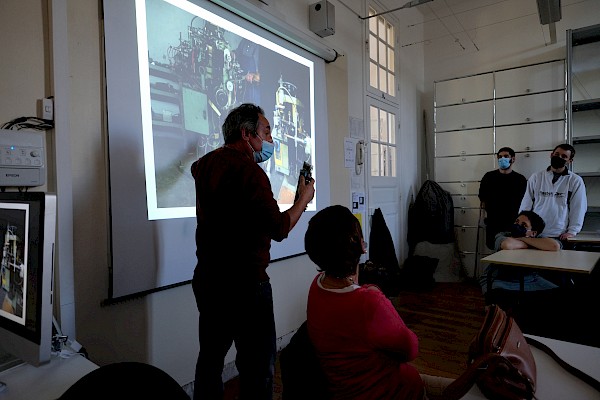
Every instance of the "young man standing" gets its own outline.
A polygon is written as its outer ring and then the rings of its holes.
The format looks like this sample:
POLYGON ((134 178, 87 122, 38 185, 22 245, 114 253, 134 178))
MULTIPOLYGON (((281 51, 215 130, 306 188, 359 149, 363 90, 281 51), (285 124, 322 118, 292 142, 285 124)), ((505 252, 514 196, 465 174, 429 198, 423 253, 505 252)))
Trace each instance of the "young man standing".
POLYGON ((490 249, 494 250, 494 242, 496 234, 507 231, 517 215, 519 211, 519 207, 526 189, 527 181, 526 177, 512 169, 515 161, 515 151, 509 147, 503 147, 497 151, 498 164, 499 168, 495 170, 487 172, 483 177, 480 183, 479 194, 479 198, 487 214, 485 219, 486 229, 486 246, 490 249))
POLYGON ((574 236, 581 231, 587 209, 586 189, 582 177, 568 170, 568 165, 572 163, 576 150, 569 144, 560 144, 550 153, 551 165, 544 170, 535 173, 528 179, 526 191, 520 206, 520 211, 527 210, 535 211, 546 223, 543 236, 557 238, 562 241, 574 236))

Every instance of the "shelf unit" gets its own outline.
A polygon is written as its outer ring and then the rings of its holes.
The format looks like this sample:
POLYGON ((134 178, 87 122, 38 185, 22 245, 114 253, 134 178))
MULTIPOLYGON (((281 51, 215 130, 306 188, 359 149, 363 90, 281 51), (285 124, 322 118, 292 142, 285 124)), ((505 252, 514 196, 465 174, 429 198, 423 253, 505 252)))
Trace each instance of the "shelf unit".
POLYGON ((583 178, 585 182, 588 202, 588 208, 584 224, 583 230, 600 230, 600 85, 600 24, 567 31, 567 75, 568 89, 567 93, 568 103, 568 131, 569 137, 576 150, 576 155, 573 162, 573 170, 583 178))

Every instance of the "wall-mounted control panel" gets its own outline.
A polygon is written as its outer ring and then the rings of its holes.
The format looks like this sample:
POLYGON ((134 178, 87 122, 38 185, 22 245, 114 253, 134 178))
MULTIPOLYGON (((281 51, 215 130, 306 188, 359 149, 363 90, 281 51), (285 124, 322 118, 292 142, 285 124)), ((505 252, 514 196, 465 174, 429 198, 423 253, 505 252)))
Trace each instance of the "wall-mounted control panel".
POLYGON ((46 173, 45 136, 45 132, 41 131, 23 130, 12 130, 0 129, 0 187, 31 187, 44 185, 46 181, 46 173))

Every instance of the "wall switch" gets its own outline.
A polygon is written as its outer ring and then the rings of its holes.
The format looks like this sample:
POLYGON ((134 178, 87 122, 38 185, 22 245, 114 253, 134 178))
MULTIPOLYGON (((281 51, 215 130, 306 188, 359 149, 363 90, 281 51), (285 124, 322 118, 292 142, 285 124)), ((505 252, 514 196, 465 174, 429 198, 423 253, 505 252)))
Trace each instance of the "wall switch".
POLYGON ((43 99, 42 100, 42 118, 48 120, 53 120, 53 99, 49 98, 45 98, 43 99))

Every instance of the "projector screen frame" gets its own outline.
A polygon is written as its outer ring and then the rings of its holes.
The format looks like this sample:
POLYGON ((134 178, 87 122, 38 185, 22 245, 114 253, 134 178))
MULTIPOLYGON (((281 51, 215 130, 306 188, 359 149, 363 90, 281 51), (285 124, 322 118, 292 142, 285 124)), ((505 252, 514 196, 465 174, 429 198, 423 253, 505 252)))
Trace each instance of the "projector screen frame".
MULTIPOLYGON (((150 180, 143 162, 143 154, 152 154, 143 139, 144 123, 153 117, 143 105, 144 84, 149 91, 149 82, 134 84, 144 67, 139 60, 146 50, 137 41, 138 29, 125 21, 138 13, 140 0, 104 0, 108 130, 109 158, 109 194, 111 259, 108 303, 118 301, 189 283, 196 263, 194 235, 196 225, 194 207, 187 207, 186 214, 177 215, 170 219, 151 214, 147 193, 150 180), (134 48, 138 56, 134 63, 121 59, 134 48), (124 100, 129 96, 137 91, 137 100, 124 100)), ((309 217, 329 202, 328 149, 324 61, 312 54, 300 49, 222 8, 207 1, 196 0, 189 3, 236 25, 241 24, 276 44, 282 51, 310 61, 313 79, 309 114, 311 118, 310 135, 314 143, 310 143, 312 151, 310 160, 314 165, 313 175, 317 182, 316 198, 287 239, 280 243, 274 243, 271 250, 272 262, 304 254, 303 237, 309 217)), ((277 126, 274 109, 259 103, 273 127, 277 126)), ((286 186, 295 185, 298 173, 290 170, 286 186)), ((193 189, 193 180, 186 165, 181 171, 193 189)), ((283 211, 292 205, 279 204, 283 211)))

